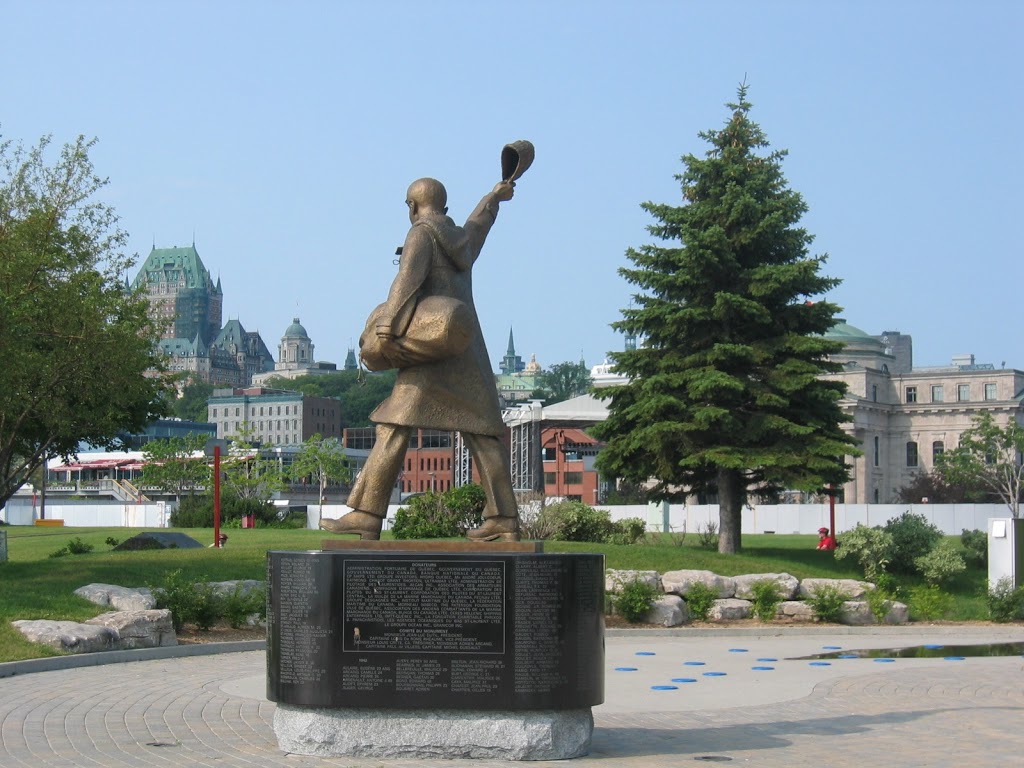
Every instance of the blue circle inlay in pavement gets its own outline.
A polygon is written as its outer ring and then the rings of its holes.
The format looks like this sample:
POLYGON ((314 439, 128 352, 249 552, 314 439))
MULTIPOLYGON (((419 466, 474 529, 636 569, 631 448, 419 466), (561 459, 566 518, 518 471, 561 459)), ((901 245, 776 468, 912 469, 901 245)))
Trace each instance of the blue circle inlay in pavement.
POLYGON ((822 647, 825 650, 840 650, 843 646, 827 645, 822 647))
POLYGON ((842 659, 854 659, 859 657, 855 654, 841 654, 837 656, 837 658, 842 659))
POLYGON ((775 669, 774 667, 770 666, 753 666, 751 670, 760 671, 771 671, 775 669))
POLYGON ((637 668, 633 667, 617 667, 616 666, 615 671, 619 671, 628 672, 637 671, 637 668))
POLYGON ((768 657, 761 657, 763 658, 758 658, 757 661, 762 662, 775 662, 779 659, 776 658, 768 657))
POLYGON ((722 676, 726 676, 727 673, 723 672, 705 672, 702 676, 715 677, 722 676))
POLYGON ((729 649, 730 654, 731 653, 744 653, 748 652, 748 649, 742 648, 733 648, 729 649))
POLYGON ((813 661, 808 663, 811 666, 830 666, 831 664, 830 662, 820 661, 813 661))
POLYGON ((965 657, 961 656, 948 656, 943 658, 946 660, 955 661, 965 660, 965 657))
POLYGON ((683 663, 685 664, 683 665, 692 666, 701 666, 705 665, 705 662, 699 661, 688 661, 683 663))
POLYGON ((895 659, 891 658, 876 658, 872 661, 883 663, 891 663, 895 661, 895 659))
POLYGON ((655 652, 645 651, 639 651, 634 655, 641 656, 653 656, 657 654, 655 652))
POLYGON ((678 690, 678 686, 672 685, 654 685, 650 687, 653 690, 678 690))
POLYGON ((923 647, 927 649, 940 649, 944 647, 942 644, 925 644, 923 647))
POLYGON ((673 678, 671 682, 678 683, 695 683, 699 681, 695 678, 673 678))

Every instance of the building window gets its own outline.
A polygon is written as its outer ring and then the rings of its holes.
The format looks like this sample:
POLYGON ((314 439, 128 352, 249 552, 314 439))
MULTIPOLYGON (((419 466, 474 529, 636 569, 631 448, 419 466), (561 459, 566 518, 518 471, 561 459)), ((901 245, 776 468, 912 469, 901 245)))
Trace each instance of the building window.
POLYGON ((997 385, 994 383, 984 383, 984 398, 986 401, 997 400, 997 385))
POLYGON ((556 447, 544 447, 543 450, 543 461, 556 461, 556 447))
POLYGON ((236 417, 240 416, 240 410, 237 406, 235 409, 235 414, 234 414, 236 417))
POLYGON ((912 441, 908 441, 906 445, 906 463, 907 467, 918 467, 918 446, 916 442, 912 441))
POLYGON ((212 411, 212 417, 216 418, 217 416, 217 408, 213 408, 212 411))
POLYGON ((873 500, 876 505, 880 502, 880 493, 878 488, 873 489, 873 500))
POLYGON ((565 472, 565 483, 568 485, 581 485, 583 482, 583 472, 565 472))
POLYGON ((544 472, 544 484, 546 488, 554 488, 556 485, 556 473, 550 472, 544 472))
POLYGON ((905 399, 906 403, 917 403, 917 386, 908 386, 905 390, 905 399))
POLYGON ((931 385, 931 401, 934 403, 939 403, 944 402, 944 385, 931 385))
POLYGON ((957 398, 958 402, 968 402, 970 399, 970 384, 961 384, 957 386, 957 398))
POLYGON ((932 456, 933 466, 937 464, 940 456, 944 453, 944 443, 941 441, 934 441, 932 444, 932 456))
POLYGON ((872 385, 872 402, 877 402, 878 389, 877 385, 872 385))
POLYGON ((879 436, 874 436, 873 441, 873 465, 877 468, 880 464, 880 440, 879 436))

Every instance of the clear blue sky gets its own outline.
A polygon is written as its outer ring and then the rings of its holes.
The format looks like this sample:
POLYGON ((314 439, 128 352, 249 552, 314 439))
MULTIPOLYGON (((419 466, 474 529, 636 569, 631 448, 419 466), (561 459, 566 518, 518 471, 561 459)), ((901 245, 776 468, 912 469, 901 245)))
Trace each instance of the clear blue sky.
POLYGON ((844 281, 831 295, 849 322, 873 334, 892 329, 912 334, 917 365, 947 364, 953 354, 974 353, 979 361, 1024 368, 1019 301, 1024 269, 1020 242, 1022 151, 1021 47, 1024 4, 1016 0, 847 2, 442 2, 61 2, 5 3, 0 64, 0 134, 29 143, 50 132, 59 143, 83 134, 100 139, 93 158, 136 252, 192 243, 225 290, 225 315, 260 333, 273 351, 292 317, 299 316, 316 345, 316 358, 341 363, 373 306, 383 300, 395 270, 392 255, 408 230, 404 191, 415 178, 432 175, 447 184, 451 213, 460 222, 499 178, 499 150, 508 141, 525 137, 536 144, 537 160, 503 209, 475 271, 475 300, 495 366, 514 327, 517 352, 546 366, 583 357, 592 365, 623 343, 610 328, 632 291, 617 274, 628 247, 650 242, 641 201, 678 202, 681 155, 705 151, 697 132, 722 125, 739 81, 747 78, 755 118, 776 147, 790 150, 783 171, 811 208, 803 223, 816 237, 814 252, 830 254, 826 272, 844 281))

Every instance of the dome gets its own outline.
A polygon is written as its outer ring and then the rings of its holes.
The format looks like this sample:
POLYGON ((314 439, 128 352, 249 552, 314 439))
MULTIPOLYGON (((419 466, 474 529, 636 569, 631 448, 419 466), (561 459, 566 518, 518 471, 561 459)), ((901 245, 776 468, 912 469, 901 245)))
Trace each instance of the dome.
POLYGON ((829 331, 824 334, 826 338, 838 341, 843 341, 848 343, 852 341, 867 341, 878 342, 871 335, 860 329, 848 323, 842 318, 836 318, 836 322, 829 331))
POLYGON ((309 338, 305 328, 300 323, 298 318, 293 318, 293 323, 285 330, 284 337, 286 338, 290 337, 295 338, 309 338))

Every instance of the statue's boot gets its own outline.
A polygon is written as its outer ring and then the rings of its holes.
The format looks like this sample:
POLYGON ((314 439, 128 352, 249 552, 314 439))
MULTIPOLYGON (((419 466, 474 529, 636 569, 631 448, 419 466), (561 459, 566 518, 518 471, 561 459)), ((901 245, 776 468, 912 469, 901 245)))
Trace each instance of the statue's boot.
POLYGON ((320 528, 336 534, 358 534, 362 540, 379 540, 384 517, 359 510, 354 510, 336 519, 325 518, 320 520, 320 528))
POLYGON ((481 526, 467 532, 466 537, 474 541, 520 541, 518 517, 504 516, 493 516, 485 519, 481 526))

